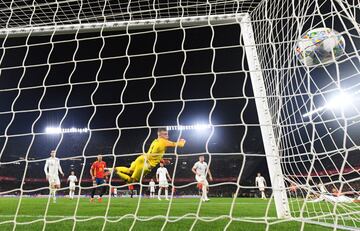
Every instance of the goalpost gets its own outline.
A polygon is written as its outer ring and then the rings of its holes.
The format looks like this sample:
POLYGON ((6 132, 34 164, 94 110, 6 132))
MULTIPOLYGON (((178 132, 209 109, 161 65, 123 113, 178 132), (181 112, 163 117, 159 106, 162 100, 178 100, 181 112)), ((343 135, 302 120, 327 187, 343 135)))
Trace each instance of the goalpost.
MULTIPOLYGON (((175 139, 200 136, 185 132, 186 126, 191 127, 190 114, 206 114, 206 124, 195 127, 205 129, 207 133, 197 147, 184 153, 176 149, 172 178, 176 190, 194 186, 193 182, 177 185, 176 181, 182 168, 181 158, 194 157, 205 153, 211 170, 219 159, 233 157, 241 162, 233 171, 237 173, 233 182, 221 181, 212 183, 209 189, 226 186, 234 186, 233 195, 239 195, 242 190, 257 190, 253 184, 249 186, 247 171, 255 171, 256 163, 267 164, 269 199, 262 217, 236 216, 237 196, 233 198, 228 213, 217 217, 202 217, 200 212, 203 203, 199 202, 195 213, 171 217, 174 193, 165 213, 143 218, 139 214, 143 198, 139 197, 134 213, 120 216, 114 220, 110 219, 111 197, 106 204, 102 229, 106 229, 107 224, 119 222, 126 218, 135 218, 129 229, 134 229, 136 222, 164 218, 162 230, 169 224, 188 217, 192 219, 191 231, 199 221, 209 222, 222 218, 229 219, 223 228, 227 229, 235 222, 260 222, 268 229, 280 223, 295 222, 300 223, 300 230, 307 230, 309 224, 319 225, 336 230, 357 230, 360 226, 360 203, 325 200, 317 204, 315 199, 337 194, 355 201, 360 195, 360 102, 360 27, 360 8, 356 1, 349 0, 285 1, 276 0, 212 1, 189 0, 179 1, 107 1, 59 0, 49 3, 42 1, 20 2, 12 0, 2 2, 0 8, 1 55, 0 60, 0 96, 5 104, 0 109, 0 117, 4 122, 1 128, 0 176, 11 177, 11 169, 15 164, 21 171, 18 185, 0 192, 0 196, 18 192, 20 197, 11 219, 0 219, 0 225, 13 224, 13 229, 20 225, 43 222, 43 230, 51 223, 73 220, 73 231, 83 219, 77 217, 81 201, 79 196, 74 211, 68 217, 55 220, 47 220, 50 207, 50 199, 45 206, 43 217, 27 221, 19 220, 23 198, 28 193, 46 190, 43 186, 28 187, 30 180, 39 177, 35 169, 44 162, 46 150, 55 149, 66 155, 59 157, 63 163, 77 165, 80 170, 78 196, 92 188, 86 181, 89 162, 101 151, 113 167, 127 163, 146 149, 154 134, 155 128, 167 126, 177 130, 175 139), (304 32, 325 26, 337 31, 346 39, 346 48, 343 55, 334 63, 309 67, 302 65, 295 55, 296 45, 304 32), (227 149, 213 145, 216 132, 239 136, 235 148, 227 149), (336 105, 328 106, 342 93, 352 96, 338 100, 336 105), (79 131, 85 136, 79 139, 70 135, 79 131), (75 122, 82 124, 80 128, 72 128, 75 122), (232 79, 235 83, 226 85, 226 79, 232 79), (320 192, 321 184, 328 192, 320 192), (165 118, 161 122, 152 117, 165 118), (45 126, 55 126, 46 131, 45 126), (17 158, 14 153, 24 153, 17 158), (236 94, 231 85, 239 90, 236 94), (237 113, 235 117, 228 116, 237 113)), ((139 183, 139 195, 145 192, 145 183, 139 183)), ((113 175, 108 183, 114 185, 117 179, 113 175)), ((126 185, 120 185, 118 189, 125 189, 126 185)), ((92 220, 98 217, 89 217, 84 220, 92 220)))

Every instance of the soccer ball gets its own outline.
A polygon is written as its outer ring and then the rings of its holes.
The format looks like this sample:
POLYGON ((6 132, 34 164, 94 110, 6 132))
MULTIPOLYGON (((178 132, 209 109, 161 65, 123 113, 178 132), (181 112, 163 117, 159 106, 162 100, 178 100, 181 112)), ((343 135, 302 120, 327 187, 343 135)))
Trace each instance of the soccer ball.
POLYGON ((320 64, 325 65, 333 63, 336 59, 344 53, 345 45, 345 40, 343 36, 335 30, 328 28, 315 28, 317 29, 310 30, 301 36, 301 38, 296 47, 296 55, 299 60, 303 64, 307 66, 312 66, 320 64))

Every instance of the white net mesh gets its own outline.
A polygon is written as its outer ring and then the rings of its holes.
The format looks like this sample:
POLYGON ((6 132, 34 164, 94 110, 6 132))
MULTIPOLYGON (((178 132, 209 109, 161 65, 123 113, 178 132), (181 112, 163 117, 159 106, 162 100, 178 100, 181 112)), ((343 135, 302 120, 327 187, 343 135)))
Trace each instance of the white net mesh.
MULTIPOLYGON (((321 230, 328 226, 332 229, 359 229, 359 206, 354 200, 359 196, 359 83, 360 9, 357 1, 223 1, 69 1, 2 1, 0 8, 1 57, 0 62, 0 196, 7 210, 0 210, 0 230, 53 230, 59 229, 79 230, 94 228, 101 230, 125 229, 142 230, 206 230, 210 229, 249 230, 321 230), (110 198, 110 189, 103 204, 90 204, 85 197, 93 189, 88 169, 98 153, 102 153, 108 167, 127 166, 141 153, 146 152, 151 142, 156 136, 156 128, 169 126, 171 140, 185 138, 187 143, 184 149, 170 149, 166 157, 173 159, 167 167, 172 177, 170 202, 158 202, 147 199, 149 181, 154 175, 154 171, 135 184, 136 198, 110 198), (301 64, 295 55, 296 44, 305 32, 318 27, 327 27, 338 31, 345 39, 346 47, 343 55, 333 63, 308 67, 301 64), (74 201, 59 200, 55 207, 50 199, 48 185, 42 168, 51 149, 56 149, 66 176, 73 169, 79 180, 74 201), (211 201, 204 204, 197 196, 196 183, 191 169, 200 154, 204 154, 214 177, 209 190, 211 201), (258 188, 254 186, 256 172, 261 172, 267 181, 266 194, 270 199, 264 200, 256 199, 258 188), (275 137, 267 137, 276 144, 278 151, 270 153, 262 146, 265 128, 271 127, 275 137), (334 107, 327 107, 333 97, 344 92, 352 96, 351 102, 342 103, 334 107), (275 165, 276 179, 269 177, 267 163, 279 154, 282 173, 275 165), (255 83, 254 73, 261 77, 265 89, 252 89, 255 83), (276 219, 280 208, 290 209, 287 219, 276 219), (266 124, 259 122, 258 115, 264 113, 273 121, 266 124), (247 17, 251 19, 252 34, 241 21, 247 17), (255 101, 260 98, 266 100, 268 106, 260 107, 255 101), (250 57, 259 62, 261 71, 254 69, 250 57), (289 200, 279 201, 278 193, 286 193, 289 200), (249 49, 249 44, 255 44, 254 54, 248 55, 249 49), (284 189, 276 183, 279 179, 286 185, 284 189)), ((110 176, 108 183, 120 192, 128 192, 126 184, 115 176, 110 176)), ((58 195, 65 195, 69 188, 63 179, 58 195)))
POLYGON ((276 8, 259 6, 252 14, 254 19, 259 17, 259 21, 264 16, 274 20, 265 23, 261 21, 253 23, 255 34, 264 33, 269 37, 256 37, 257 41, 260 61, 264 70, 264 79, 269 97, 269 103, 273 118, 282 160, 283 171, 288 185, 299 189, 293 191, 293 196, 305 197, 305 203, 301 200, 295 200, 290 204, 293 216, 308 217, 314 221, 359 227, 359 205, 353 204, 337 203, 342 200, 334 200, 332 205, 321 207, 313 203, 314 197, 325 194, 329 195, 334 192, 341 192, 343 197, 357 198, 359 194, 359 158, 359 140, 357 139, 359 127, 359 83, 358 78, 359 70, 359 8, 352 1, 310 1, 295 4, 290 7, 280 7, 276 8), (308 68, 302 65, 293 54, 299 37, 308 30, 320 27, 328 27, 340 32, 347 42, 347 46, 344 53, 337 62, 331 65, 319 65, 308 68), (345 93, 352 96, 348 98, 338 98, 345 93), (321 192, 321 185, 325 186, 325 192, 321 192))

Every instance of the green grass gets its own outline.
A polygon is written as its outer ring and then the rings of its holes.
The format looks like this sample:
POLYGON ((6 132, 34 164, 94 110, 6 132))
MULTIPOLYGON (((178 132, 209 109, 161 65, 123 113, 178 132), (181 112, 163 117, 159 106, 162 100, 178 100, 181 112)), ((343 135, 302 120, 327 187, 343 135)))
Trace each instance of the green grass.
MULTIPOLYGON (((165 225, 165 230, 188 230, 193 226, 193 230, 205 230, 203 231, 223 230, 230 220, 226 217, 215 219, 220 216, 224 216, 229 215, 231 210, 232 198, 212 198, 210 202, 204 203, 199 208, 199 199, 193 199, 177 198, 173 200, 169 210, 169 201, 153 199, 142 198, 137 209, 139 198, 113 198, 109 201, 105 198, 102 203, 90 203, 86 197, 79 200, 78 209, 76 213, 76 222, 74 222, 75 211, 77 203, 77 199, 71 200, 64 198, 59 198, 57 204, 49 203, 46 220, 46 230, 56 231, 57 230, 62 231, 71 230, 75 224, 75 230, 88 230, 90 231, 101 230, 105 224, 105 230, 128 230, 134 224, 133 230, 141 230, 145 231, 160 230, 163 225, 165 225), (196 221, 195 216, 197 214, 204 219, 212 219, 212 221, 196 221), (148 219, 146 221, 134 220, 132 216, 136 211, 139 218, 144 219, 148 219), (167 222, 163 216, 168 213, 172 222, 167 222), (103 218, 106 212, 108 220, 106 222, 103 218), (107 211, 108 202, 109 206, 107 211)), ((271 224, 268 230, 282 230, 286 231, 297 230, 301 230, 301 222, 274 219, 276 215, 274 205, 271 203, 267 212, 268 200, 264 200, 251 198, 237 198, 232 213, 232 217, 237 218, 242 218, 242 221, 232 221, 227 230, 246 231, 266 230, 267 224, 271 224), (272 219, 266 221, 264 218, 265 214, 272 219)), ((44 225, 44 216, 48 201, 48 198, 23 198, 21 202, 16 219, 16 230, 42 230, 44 225)), ((0 231, 13 230, 16 210, 19 202, 19 198, 0 198, 0 231)), ((318 210, 320 215, 323 212, 329 211, 333 208, 325 203, 320 203, 311 205, 313 210, 318 210)), ((318 231, 333 230, 321 226, 306 224, 304 230, 318 231)), ((292 206, 301 206, 301 204, 293 203, 292 206)), ((360 227, 359 222, 355 226, 360 227)))

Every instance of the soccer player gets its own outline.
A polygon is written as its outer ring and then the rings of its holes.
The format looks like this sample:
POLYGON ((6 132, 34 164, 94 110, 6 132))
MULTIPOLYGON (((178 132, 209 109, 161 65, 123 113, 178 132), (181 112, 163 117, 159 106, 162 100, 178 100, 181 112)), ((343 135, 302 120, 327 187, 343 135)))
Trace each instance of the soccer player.
POLYGON ((52 150, 50 154, 51 156, 46 161, 44 168, 44 173, 45 171, 46 178, 49 182, 50 194, 53 198, 53 202, 56 203, 56 190, 61 188, 60 187, 60 179, 58 173, 60 172, 61 175, 64 176, 60 163, 60 161, 56 156, 56 151, 52 150))
POLYGON ((72 199, 74 198, 75 186, 76 188, 75 182, 79 181, 78 180, 76 176, 75 175, 74 171, 71 171, 71 175, 69 176, 67 180, 69 183, 69 198, 72 199))
POLYGON ((134 192, 134 185, 130 184, 129 186, 128 184, 128 189, 130 192, 130 198, 133 198, 134 192))
POLYGON ((195 175, 195 180, 196 178, 197 182, 201 184, 202 193, 202 197, 201 197, 204 202, 209 201, 207 194, 208 190, 209 184, 207 180, 207 175, 209 176, 209 180, 212 181, 213 179, 209 168, 208 167, 207 163, 204 161, 205 159, 203 155, 202 155, 200 156, 199 157, 199 161, 195 163, 192 169, 192 171, 195 175))
POLYGON ((159 164, 162 159, 165 152, 168 147, 183 147, 186 141, 184 139, 180 139, 179 142, 173 142, 168 140, 169 138, 168 132, 166 128, 159 128, 157 134, 158 138, 153 141, 147 153, 143 154, 136 158, 136 160, 131 163, 130 167, 115 167, 116 171, 120 178, 124 180, 127 183, 139 182, 141 176, 146 176, 154 168, 159 164))
POLYGON ((328 192, 324 184, 323 183, 319 183, 318 186, 318 187, 320 191, 321 195, 328 194, 328 192))
POLYGON ((261 199, 266 199, 265 190, 266 185, 266 181, 264 177, 259 173, 257 173, 257 177, 255 179, 255 187, 256 185, 261 193, 261 199))
POLYGON ((153 179, 151 179, 149 183, 150 191, 150 198, 154 198, 155 194, 155 183, 153 179))
POLYGON ((290 193, 290 196, 295 197, 297 197, 297 189, 298 189, 296 184, 293 182, 292 182, 289 189, 290 193))
POLYGON ((162 199, 160 198, 162 189, 164 189, 165 193, 165 199, 168 200, 168 180, 171 181, 171 178, 167 170, 162 162, 160 162, 160 166, 157 170, 156 175, 156 179, 159 184, 158 197, 159 201, 160 200, 162 199))
POLYGON ((102 159, 102 155, 98 155, 97 157, 97 161, 93 162, 93 163, 90 169, 90 174, 92 178, 93 184, 94 187, 92 191, 91 196, 90 202, 92 202, 94 201, 94 197, 96 190, 97 187, 95 186, 100 186, 101 191, 99 195, 98 202, 102 202, 102 197, 104 193, 105 195, 106 189, 106 187, 101 185, 106 183, 105 176, 106 178, 105 172, 106 164, 102 159))
POLYGON ((111 196, 116 198, 117 196, 117 188, 115 187, 111 187, 111 196))

